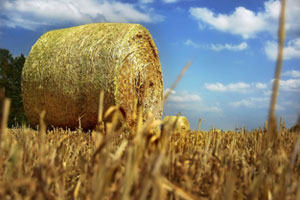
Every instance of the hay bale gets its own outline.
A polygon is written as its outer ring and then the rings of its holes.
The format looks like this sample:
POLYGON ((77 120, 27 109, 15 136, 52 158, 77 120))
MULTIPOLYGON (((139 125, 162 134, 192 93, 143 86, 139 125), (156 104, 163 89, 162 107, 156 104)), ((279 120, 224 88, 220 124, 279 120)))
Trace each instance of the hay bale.
POLYGON ((220 134, 223 132, 221 129, 212 128, 212 130, 211 128, 209 132, 220 134))
POLYGON ((190 131, 190 126, 188 120, 185 116, 165 116, 163 122, 163 124, 167 124, 172 125, 176 122, 175 128, 175 132, 178 133, 185 133, 186 131, 190 131), (177 123, 176 121, 177 119, 177 123))
POLYGON ((136 24, 110 23, 96 23, 52 31, 41 36, 32 48, 24 66, 22 74, 22 92, 25 111, 31 125, 37 125, 39 121, 39 115, 42 110, 46 111, 45 121, 51 126, 77 128, 81 118, 81 127, 86 129, 93 128, 97 122, 99 94, 102 89, 105 91, 104 110, 113 105, 121 105, 126 112, 127 121, 131 127, 135 124, 132 118, 134 106, 134 98, 137 98, 138 105, 143 107, 143 119, 150 112, 154 114, 155 118, 161 119, 163 107, 156 109, 163 97, 163 85, 162 74, 157 49, 150 34, 147 29, 140 25, 136 24))

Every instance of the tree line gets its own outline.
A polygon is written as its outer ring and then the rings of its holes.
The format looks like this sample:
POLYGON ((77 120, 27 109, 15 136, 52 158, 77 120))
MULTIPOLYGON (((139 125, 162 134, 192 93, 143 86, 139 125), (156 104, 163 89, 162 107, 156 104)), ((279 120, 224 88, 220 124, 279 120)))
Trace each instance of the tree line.
POLYGON ((0 48, 0 106, 0 112, 2 117, 2 103, 4 98, 10 98, 11 100, 10 112, 8 122, 8 127, 14 127, 19 126, 23 124, 28 124, 28 120, 25 114, 22 97, 21 84, 22 69, 24 65, 26 59, 24 55, 22 54, 18 56, 14 57, 9 51, 10 50, 0 48))

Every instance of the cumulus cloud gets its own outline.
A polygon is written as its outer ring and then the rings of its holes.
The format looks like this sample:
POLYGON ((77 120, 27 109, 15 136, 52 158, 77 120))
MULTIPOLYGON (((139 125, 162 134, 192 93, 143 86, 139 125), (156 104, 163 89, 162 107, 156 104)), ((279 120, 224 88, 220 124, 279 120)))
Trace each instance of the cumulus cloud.
POLYGON ((209 112, 211 112, 220 113, 224 111, 218 106, 211 106, 209 107, 208 107, 206 111, 209 112))
POLYGON ((165 3, 174 3, 179 2, 179 0, 161 0, 165 3))
POLYGON ((269 98, 267 97, 259 98, 261 97, 250 97, 250 98, 239 100, 241 101, 230 102, 229 105, 233 107, 239 107, 243 106, 252 108, 255 107, 265 107, 268 102, 269 104, 269 98))
POLYGON ((215 51, 229 50, 232 51, 240 51, 245 50, 248 46, 246 42, 242 42, 242 43, 238 45, 226 44, 222 45, 224 44, 214 44, 210 45, 210 48, 215 51))
POLYGON ((278 104, 276 104, 275 110, 279 110, 277 111, 281 110, 279 111, 285 110, 285 107, 282 106, 278 104))
POLYGON ((205 24, 209 25, 210 27, 221 31, 239 35, 246 39, 255 36, 257 32, 262 31, 265 27, 265 22, 262 18, 258 16, 253 12, 243 7, 237 7, 232 15, 220 14, 215 14, 210 10, 206 8, 190 8, 190 13, 193 17, 199 21, 201 27, 205 24))
POLYGON ((139 0, 140 3, 144 4, 153 3, 155 1, 153 0, 139 0))
MULTIPOLYGON (((295 58, 298 59, 300 58, 300 38, 295 38, 297 39, 289 40, 288 43, 285 45, 283 53, 284 55, 284 59, 287 60, 295 58)), ((265 45, 264 50, 268 58, 272 60, 276 60, 277 58, 278 50, 278 46, 277 42, 273 41, 267 41, 265 45)))
POLYGON ((212 91, 225 92, 227 89, 228 88, 221 83, 215 83, 211 84, 205 83, 206 90, 207 89, 212 91))
POLYGON ((193 113, 193 114, 197 113, 201 114, 206 113, 222 113, 223 111, 221 107, 220 109, 220 106, 216 104, 214 105, 210 105, 205 103, 201 101, 184 102, 180 101, 167 101, 164 107, 166 112, 169 113, 179 113, 177 112, 186 113, 193 113))
MULTIPOLYGON (((239 101, 231 102, 228 104, 232 107, 239 107, 256 108, 258 109, 263 108, 268 108, 270 100, 270 98, 268 97, 248 97, 250 98, 243 99, 239 101)), ((276 106, 276 110, 284 110, 286 109, 282 106, 278 104, 276 106)))
POLYGON ((164 95, 167 95, 165 94, 170 93, 170 96, 172 94, 176 94, 176 91, 174 90, 170 90, 172 89, 168 88, 164 91, 164 95))
POLYGON ((201 101, 201 97, 199 95, 191 94, 189 95, 171 95, 169 99, 169 101, 176 102, 190 102, 201 101))
POLYGON ((274 41, 268 41, 265 43, 264 50, 264 51, 268 58, 272 60, 276 60, 277 58, 278 50, 278 46, 276 42, 274 41))
MULTIPOLYGON (((217 113, 219 114, 223 112, 223 111, 218 103, 209 104, 205 103, 200 95, 194 92, 190 92, 184 91, 177 92, 172 90, 171 93, 170 97, 168 99, 165 104, 164 109, 165 114, 170 115, 180 112, 184 114, 188 117, 192 115, 203 115, 203 113, 217 113)), ((170 91, 171 90, 167 89, 166 88, 165 93, 170 91)))
POLYGON ((255 82, 255 87, 258 89, 266 89, 267 87, 267 85, 263 83, 257 82, 256 84, 255 82))
POLYGON ((263 93, 265 96, 270 96, 272 93, 272 91, 270 90, 264 90, 263 93))
MULTIPOLYGON (((289 79, 287 80, 280 80, 280 90, 286 91, 299 92, 300 92, 300 79, 289 79)), ((273 79, 272 82, 274 81, 273 79)))
POLYGON ((245 42, 243 42, 237 45, 231 44, 218 44, 202 45, 195 42, 189 39, 184 42, 184 45, 193 47, 194 48, 205 48, 210 49, 216 51, 228 50, 231 51, 240 51, 244 50, 248 48, 248 44, 245 42))
POLYGON ((201 45, 196 43, 193 41, 189 39, 185 41, 184 44, 184 45, 193 47, 194 48, 201 48, 202 46, 201 45))
MULTIPOLYGON (((280 12, 280 0, 270 0, 264 3, 264 11, 255 12, 248 9, 244 7, 236 7, 234 11, 230 14, 215 13, 211 10, 207 8, 203 7, 194 7, 189 10, 191 15, 197 20, 199 25, 202 30, 205 25, 211 28, 220 31, 242 36, 245 39, 252 38, 256 37, 258 33, 266 31, 271 33, 274 37, 277 34, 278 20, 280 12)), ((299 35, 300 31, 300 28, 297 22, 300 16, 300 0, 287 0, 286 19, 286 28, 288 35, 299 35)))
POLYGON ((22 27, 22 28, 34 30, 44 25, 54 25, 70 23, 75 24, 81 24, 95 22, 141 22, 150 23, 164 20, 162 16, 154 14, 151 10, 147 11, 140 11, 135 4, 119 2, 120 1, 111 1, 103 0, 99 1, 91 0, 50 0, 52 1, 44 0, 21 0, 9 1, 5 0, 2 6, 2 11, 5 17, 1 17, 2 26, 3 25, 10 27, 22 27))
POLYGON ((205 88, 211 91, 222 92, 247 92, 247 89, 250 88, 250 84, 248 84, 243 82, 239 82, 237 83, 231 83, 227 85, 223 85, 222 83, 213 83, 211 84, 205 83, 205 88))
MULTIPOLYGON (((288 72, 283 73, 285 77, 286 75, 290 76, 294 76, 295 77, 290 79, 284 80, 280 80, 279 83, 280 87, 280 91, 289 92, 300 92, 300 79, 296 77, 298 77, 299 76, 298 72, 300 71, 292 70, 290 71, 286 71, 288 72)), ((274 83, 274 79, 273 79, 270 81, 272 85, 274 83)), ((270 92, 271 94, 271 91, 270 92)))
POLYGON ((295 78, 300 78, 300 70, 289 70, 291 71, 287 71, 282 74, 283 76, 287 76, 295 78))
POLYGON ((170 92, 170 95, 167 101, 172 102, 182 103, 185 102, 199 102, 203 99, 197 94, 193 94, 185 91, 185 92, 176 93, 176 91, 172 90, 171 91, 168 87, 165 91, 165 94, 169 92, 170 92))
POLYGON ((230 83, 226 85, 225 85, 221 83, 205 83, 205 88, 208 90, 218 92, 233 92, 246 93, 258 91, 266 91, 264 90, 268 88, 268 85, 265 83, 258 82, 254 83, 250 83, 239 82, 235 83, 230 83))

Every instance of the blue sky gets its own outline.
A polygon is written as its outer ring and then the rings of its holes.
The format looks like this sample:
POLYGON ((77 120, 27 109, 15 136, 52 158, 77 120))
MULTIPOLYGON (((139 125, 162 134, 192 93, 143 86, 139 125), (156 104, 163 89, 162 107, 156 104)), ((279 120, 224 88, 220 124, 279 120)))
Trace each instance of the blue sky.
MULTIPOLYGON (((192 65, 174 91, 165 105, 164 110, 164 115, 175 115, 179 112, 188 118, 192 128, 196 129, 199 117, 203 119, 202 128, 208 130, 213 125, 217 128, 226 130, 244 125, 249 129, 262 127, 267 117, 277 52, 277 32, 280 1, 272 0, 234 0, 222 1, 200 0, 117 0, 111 1, 99 0, 0 0, 0 48, 7 48, 16 56, 22 53, 28 55, 31 47, 42 34, 50 30, 97 22, 120 22, 139 23, 147 27, 154 39, 160 54, 160 58, 163 74, 165 91, 168 89, 186 63, 191 60, 192 65)), ((296 121, 300 111, 300 27, 299 21, 300 15, 300 0, 287 0, 285 56, 282 72, 282 76, 276 114, 286 120, 288 127, 292 126, 296 121)))

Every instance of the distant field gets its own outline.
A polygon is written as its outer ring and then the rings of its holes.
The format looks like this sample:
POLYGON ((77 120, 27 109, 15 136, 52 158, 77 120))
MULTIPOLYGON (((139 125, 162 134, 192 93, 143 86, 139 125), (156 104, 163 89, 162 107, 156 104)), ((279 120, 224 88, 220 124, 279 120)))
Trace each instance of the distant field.
POLYGON ((111 128, 109 133, 100 128, 98 132, 85 133, 81 131, 72 131, 57 129, 46 131, 42 125, 41 131, 37 131, 27 128, 10 129, 6 132, 2 132, 0 144, 0 199, 155 199, 296 199, 300 199, 300 179, 299 132, 290 132, 285 129, 280 131, 274 145, 267 145, 264 130, 256 130, 244 133, 234 132, 200 132, 192 131, 175 135, 173 127, 165 128, 159 135, 159 132, 153 133, 149 128, 140 126, 137 133, 126 129, 121 133, 111 128))

